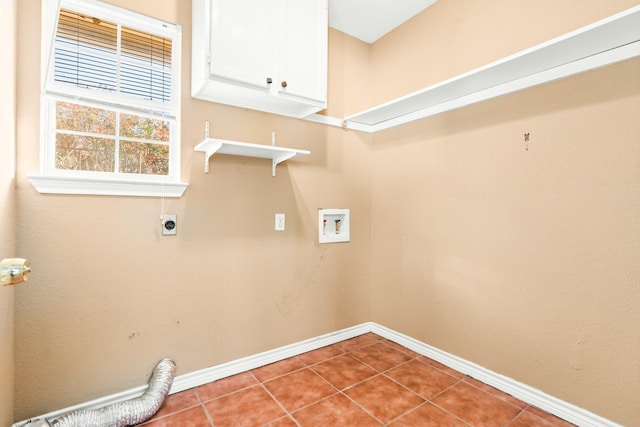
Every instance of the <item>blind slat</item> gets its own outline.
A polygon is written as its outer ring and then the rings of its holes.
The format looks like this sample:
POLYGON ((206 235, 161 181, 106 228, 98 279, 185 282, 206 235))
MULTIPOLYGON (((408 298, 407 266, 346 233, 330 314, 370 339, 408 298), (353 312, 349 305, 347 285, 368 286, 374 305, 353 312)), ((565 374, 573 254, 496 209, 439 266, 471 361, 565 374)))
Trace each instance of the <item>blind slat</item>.
POLYGON ((61 8, 56 36, 54 58, 54 81, 90 89, 112 91, 124 96, 129 96, 159 102, 171 102, 172 40, 125 27, 120 28, 115 24, 61 8), (118 46, 118 34, 120 38, 120 46, 118 46))

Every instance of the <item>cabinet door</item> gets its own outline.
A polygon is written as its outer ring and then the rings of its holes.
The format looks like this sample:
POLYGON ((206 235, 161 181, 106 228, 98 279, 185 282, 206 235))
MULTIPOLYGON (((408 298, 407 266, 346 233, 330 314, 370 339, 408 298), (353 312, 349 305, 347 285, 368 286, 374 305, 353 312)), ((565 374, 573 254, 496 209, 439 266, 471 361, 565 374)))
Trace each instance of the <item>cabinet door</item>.
POLYGON ((328 21, 327 0, 278 0, 280 4, 280 24, 279 80, 276 84, 280 95, 293 96, 326 104, 327 94, 327 55, 328 21))
POLYGON ((273 62, 276 41, 274 35, 273 29, 276 17, 275 0, 212 0, 211 7, 210 73, 212 77, 227 79, 241 84, 259 88, 270 89, 266 78, 275 78, 273 62))

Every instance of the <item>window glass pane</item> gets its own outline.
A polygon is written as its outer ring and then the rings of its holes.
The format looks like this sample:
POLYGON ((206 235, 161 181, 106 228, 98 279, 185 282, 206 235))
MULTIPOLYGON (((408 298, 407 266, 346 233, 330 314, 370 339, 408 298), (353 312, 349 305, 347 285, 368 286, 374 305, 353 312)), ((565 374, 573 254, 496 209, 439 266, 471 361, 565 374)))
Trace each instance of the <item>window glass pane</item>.
POLYGON ((63 102, 56 102, 56 129, 107 135, 115 135, 116 116, 116 112, 103 109, 81 105, 63 102))
POLYGON ((115 139, 58 133, 56 136, 56 159, 55 166, 57 169, 89 171, 114 172, 115 146, 115 139))
POLYGON ((150 69, 140 66, 134 66, 123 63, 121 67, 121 79, 120 81, 121 93, 139 98, 162 102, 169 102, 171 99, 171 75, 167 73, 150 69))
POLYGON ((122 35, 121 50, 122 54, 121 75, 121 92, 133 96, 156 101, 167 102, 171 100, 171 74, 172 44, 171 40, 127 28, 122 28, 122 35))
POLYGON ((121 141, 120 148, 120 172, 125 173, 159 175, 168 175, 169 171, 169 146, 150 143, 142 143, 130 141, 121 141))
POLYGON ((122 113, 120 116, 120 136, 134 138, 156 141, 168 142, 170 135, 169 122, 167 121, 132 115, 122 113))
POLYGON ((117 25, 70 11, 62 9, 59 16, 59 21, 56 36, 54 62, 54 77, 56 81, 73 85, 78 87, 108 91, 116 91, 117 51, 117 25))

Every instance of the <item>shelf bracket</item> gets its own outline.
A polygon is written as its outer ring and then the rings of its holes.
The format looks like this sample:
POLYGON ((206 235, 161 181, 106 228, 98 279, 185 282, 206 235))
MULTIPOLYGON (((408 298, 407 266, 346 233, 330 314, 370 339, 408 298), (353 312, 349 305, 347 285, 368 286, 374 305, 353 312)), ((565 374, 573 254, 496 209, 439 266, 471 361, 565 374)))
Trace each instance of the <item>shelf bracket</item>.
POLYGON ((210 157, 218 151, 223 146, 222 142, 216 141, 215 141, 208 146, 206 151, 205 152, 205 173, 209 173, 209 168, 210 170, 209 163, 210 157))
POLYGON ((272 176, 275 177, 276 175, 276 166, 280 163, 295 157, 296 153, 292 152, 283 152, 285 153, 276 154, 273 156, 272 163, 272 176))

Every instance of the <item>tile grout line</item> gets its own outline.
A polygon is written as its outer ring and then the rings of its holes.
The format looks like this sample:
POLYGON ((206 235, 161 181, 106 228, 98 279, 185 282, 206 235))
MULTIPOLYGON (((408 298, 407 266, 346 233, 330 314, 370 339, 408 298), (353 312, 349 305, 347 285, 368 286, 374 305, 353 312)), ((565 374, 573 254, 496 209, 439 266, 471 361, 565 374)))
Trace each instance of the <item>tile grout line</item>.
POLYGON ((375 378, 381 376, 389 380, 423 400, 421 403, 402 413, 388 422, 389 423, 384 423, 352 399, 351 400, 376 419, 376 420, 381 422, 383 426, 387 426, 396 421, 400 418, 415 410, 419 407, 429 402, 428 400, 413 390, 391 378, 386 373, 401 366, 403 366, 417 359, 415 356, 406 361, 385 370, 381 371, 354 356, 351 356, 358 361, 378 372, 379 373, 345 389, 346 390, 359 385, 366 383, 366 382, 375 378))
POLYGON ((473 427, 473 425, 461 418, 457 415, 452 413, 446 409, 437 404, 432 401, 429 401, 425 403, 427 403, 432 405, 447 414, 447 415, 456 419, 468 426, 473 427))
POLYGON ((476 389, 477 390, 497 399, 519 410, 514 417, 509 420, 505 426, 510 426, 529 405, 527 405, 523 408, 519 408, 511 403, 507 402, 492 394, 473 385, 466 381, 467 378, 473 378, 465 374, 465 376, 461 378, 455 383, 436 394, 429 399, 424 403, 429 403, 443 411, 449 415, 455 418, 472 427, 472 425, 455 414, 452 413, 448 410, 433 402, 433 400, 445 393, 451 389, 463 383, 464 383, 476 389))
MULTIPOLYGON (((376 342, 365 344, 344 353, 360 363, 368 367, 378 373, 361 381, 337 391, 340 393, 383 426, 386 426, 420 406, 427 401, 421 396, 403 385, 398 383, 394 380, 386 375, 385 373, 400 366, 407 364, 417 357, 400 351, 386 344, 384 338, 380 337, 376 342), (378 418, 372 413, 358 402, 344 392, 362 384, 363 384, 379 376, 389 379, 424 400, 421 404, 405 412, 387 423, 384 422, 378 418), (392 350, 411 358, 406 361, 382 371, 372 366, 352 353, 377 344, 380 343, 392 350)), ((376 333, 375 335, 379 337, 376 333)))
MULTIPOLYGON (((237 389, 206 400, 202 400, 196 390, 197 388, 198 387, 191 389, 195 391, 203 405, 210 402, 226 397, 228 397, 239 392, 247 390, 260 384, 261 382, 254 377, 255 378, 257 382, 254 384, 248 385, 237 389)), ((250 374, 252 374, 248 371, 245 372, 250 374)), ((230 378, 232 377, 228 377, 226 378, 230 378)))
MULTIPOLYGON (((295 423, 297 426, 301 426, 293 414, 296 413, 328 399, 342 393, 339 389, 312 368, 314 366, 343 355, 347 353, 343 352, 342 354, 328 358, 310 365, 301 360, 301 362, 306 366, 300 368, 264 381, 260 381, 251 371, 251 373, 267 393, 285 412, 286 416, 290 417, 295 423), (294 411, 289 411, 267 388, 264 383, 271 381, 302 370, 307 369, 334 389, 335 392, 320 399, 295 409, 294 411)), ((270 423, 279 419, 284 418, 283 416, 275 420, 271 420, 270 423)))
MULTIPOLYGON (((385 373, 400 366, 405 365, 418 357, 401 351, 400 351, 386 344, 384 338, 376 334, 369 333, 379 338, 375 342, 367 343, 349 350, 349 351, 344 350, 342 355, 346 355, 377 373, 363 380, 350 385, 340 390, 334 385, 330 383, 333 387, 337 389, 338 393, 345 397, 383 426, 386 426, 427 402, 423 397, 387 376, 385 373), (383 377, 388 379, 404 388, 408 391, 423 399, 423 402, 400 415, 387 423, 383 422, 367 409, 344 392, 369 381, 377 377, 383 377), (409 357, 407 361, 403 362, 383 371, 372 366, 352 353, 380 343, 392 350, 409 357)), ((333 358, 329 358, 314 365, 318 365, 333 358)), ((321 374, 314 370, 312 371, 324 379, 321 374)))
MULTIPOLYGON (((521 401, 513 396, 507 393, 498 390, 500 393, 513 398, 523 403, 525 407, 521 408, 511 403, 479 387, 478 387, 470 382, 465 381, 467 385, 468 385, 484 393, 501 401, 502 402, 507 404, 517 409, 522 409, 523 411, 526 407, 531 406, 526 403, 521 401)), ((466 375, 463 380, 470 378, 476 381, 482 382, 470 376, 466 375)))
MULTIPOLYGON (((372 367, 351 354, 354 351, 375 344, 381 340, 379 340, 373 343, 367 343, 349 350, 348 351, 336 346, 343 353, 316 363, 309 367, 313 372, 333 387, 338 392, 306 406, 307 407, 311 406, 336 395, 342 395, 381 425, 382 426, 387 425, 379 419, 360 404, 344 392, 345 391, 364 383, 382 374, 379 370, 372 367), (343 356, 347 356, 360 363, 374 370, 376 374, 366 379, 348 386, 342 389, 340 389, 314 369, 313 366, 319 365, 328 361, 343 356)), ((299 408, 296 412, 303 409, 305 408, 299 408)))
MULTIPOLYGON (((329 381, 329 380, 324 378, 321 373, 320 373, 315 370, 313 370, 313 372, 320 376, 326 381, 330 383, 338 392, 342 392, 348 390, 364 383, 375 377, 380 375, 381 373, 377 370, 373 369, 375 370, 376 374, 366 378, 366 379, 359 381, 341 389, 340 389, 329 381)), ((357 359, 356 359, 348 354, 344 354, 350 357, 360 363, 362 363, 357 359)), ((366 365, 364 365, 368 367, 370 366, 366 365)))
POLYGON ((505 427, 511 426, 526 410, 526 408, 530 405, 527 405, 519 411, 514 417, 505 424, 505 427))
POLYGON ((299 426, 299 424, 296 419, 295 419, 287 408, 272 394, 264 384, 263 382, 260 382, 260 385, 265 392, 271 397, 284 412, 284 415, 277 418, 269 421, 261 425, 268 425, 278 420, 288 417, 292 419, 297 426, 299 426))
MULTIPOLYGON (((269 421, 269 423, 288 416, 299 426, 298 421, 294 418, 293 413, 313 405, 321 401, 341 393, 339 390, 311 367, 323 363, 327 361, 348 354, 343 350, 338 348, 342 353, 311 364, 302 361, 299 356, 295 356, 291 359, 295 358, 299 360, 303 366, 261 381, 254 373, 255 369, 244 371, 248 374, 257 382, 255 383, 215 397, 204 402, 195 388, 193 389, 211 424, 215 427, 210 415, 206 410, 205 403, 233 395, 244 390, 260 385, 265 392, 272 398, 285 413, 282 417, 269 421), (332 387, 336 392, 319 400, 299 408, 292 412, 288 411, 284 406, 266 387, 265 383, 303 370, 308 369, 332 387)), ((166 416, 172 415, 184 411, 180 410, 166 416)), ((198 406, 194 405, 188 409, 198 406)))
MULTIPOLYGON (((385 423, 379 419, 362 405, 353 399, 342 391, 338 392, 345 397, 350 401, 353 403, 368 415, 372 417, 373 419, 381 424, 381 426, 386 426, 386 423, 385 423)), ((352 388, 350 387, 347 388, 343 390, 346 390, 352 388)), ((359 384, 361 384, 367 381, 364 381, 359 384)))
POLYGON ((200 406, 205 410, 205 414, 208 415, 208 413, 205 409, 203 405, 202 401, 200 397, 194 388, 192 389, 187 389, 193 391, 196 396, 198 403, 194 404, 191 406, 184 407, 163 415, 155 419, 155 414, 151 418, 139 425, 144 426, 148 425, 158 420, 162 420, 177 414, 196 408, 200 406))
MULTIPOLYGON (((439 392, 435 394, 430 398, 425 401, 425 404, 430 404, 446 413, 448 415, 458 420, 471 427, 473 427, 472 425, 455 414, 452 413, 448 410, 433 402, 433 400, 442 395, 456 386, 464 382, 467 377, 466 374, 456 382, 447 387, 439 392)), ((433 367, 437 369, 437 367, 433 367)))
POLYGON ((439 409, 443 411, 448 415, 461 422, 466 426, 471 427, 475 427, 471 424, 470 424, 457 416, 445 410, 439 406, 428 400, 425 401, 411 409, 393 419, 387 424, 385 424, 385 427, 390 425, 407 415, 417 410, 421 407, 430 404, 439 409))
POLYGON ((215 427, 215 422, 214 424, 213 420, 202 399, 197 391, 197 388, 192 389, 198 400, 200 406, 204 412, 207 419, 211 426, 211 427, 215 427))
MULTIPOLYGON (((344 394, 339 390, 336 390, 336 392, 329 395, 325 396, 318 400, 308 404, 296 409, 295 411, 288 413, 289 414, 291 418, 293 418, 297 425, 300 425, 294 415, 295 414, 311 407, 321 402, 323 402, 327 400, 336 396, 344 394)), ((331 386, 335 388, 336 387, 331 384, 331 386)))

